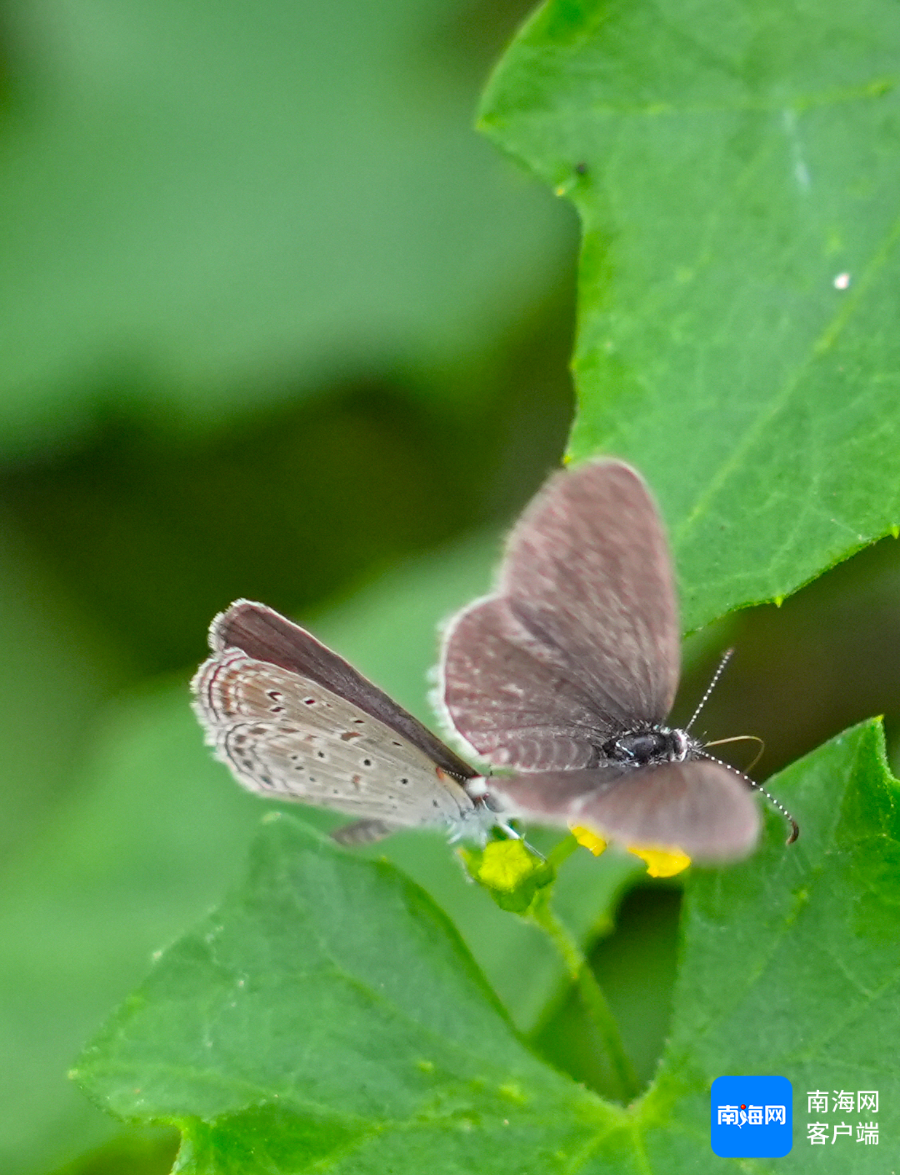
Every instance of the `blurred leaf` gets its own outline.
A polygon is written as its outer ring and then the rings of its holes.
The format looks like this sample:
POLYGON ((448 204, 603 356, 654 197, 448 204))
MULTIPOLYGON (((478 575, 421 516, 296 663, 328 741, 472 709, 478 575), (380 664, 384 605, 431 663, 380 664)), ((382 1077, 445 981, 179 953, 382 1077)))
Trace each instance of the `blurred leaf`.
POLYGON ((0 795, 0 872, 6 873, 15 859, 30 849, 33 832, 42 828, 52 808, 72 788, 71 763, 84 754, 89 742, 90 722, 95 709, 128 674, 127 658, 89 619, 35 552, 9 514, 0 510, 0 637, 4 671, 0 681, 0 707, 3 747, 2 791, 0 795))
MULTIPOLYGON (((316 1161, 335 1171, 421 1171, 478 1170, 520 1172, 524 1161, 542 1171, 632 1172, 639 1163, 661 1173, 722 1169, 708 1147, 709 1084, 721 1072, 777 1072, 790 1078, 796 1088, 856 1088, 859 1079, 881 1092, 880 1126, 888 1138, 900 1123, 894 1048, 898 1024, 896 946, 899 930, 897 785, 886 770, 880 726, 872 723, 842 736, 790 770, 780 781, 807 820, 800 844, 787 850, 782 819, 771 817, 765 849, 734 870, 697 874, 690 880, 684 956, 671 1039, 654 1088, 630 1111, 605 1102, 540 1063, 521 1046, 450 925, 419 890, 390 867, 346 854, 289 819, 274 817, 255 847, 249 879, 220 909, 165 954, 147 981, 116 1014, 79 1063, 78 1078, 92 1097, 123 1118, 178 1124, 186 1136, 179 1169, 185 1172, 287 1172, 316 1161), (846 779, 843 796, 834 797, 834 780, 846 779)), ((857 1146, 842 1154, 843 1171, 862 1172, 871 1159, 857 1146)), ((793 1162, 799 1171, 818 1169, 818 1155, 797 1147, 793 1162)))
POLYGON ((686 628, 693 629, 735 607, 784 595, 900 522, 900 340, 900 248, 896 220, 900 94, 893 80, 900 51, 900 24, 890 0, 867 0, 855 6, 739 2, 602 4, 594 0, 552 0, 540 10, 507 53, 484 99, 482 123, 493 138, 575 202, 584 224, 576 373, 581 406, 572 440, 574 458, 609 450, 633 459, 649 477, 671 525, 683 591, 686 628))
MULTIPOLYGON (((554 280, 569 228, 554 203, 532 185, 510 186, 508 168, 470 131, 473 79, 455 68, 456 53, 436 35, 453 7, 442 0, 324 6, 265 0, 252 8, 227 0, 213 6, 76 0, 47 12, 37 3, 8 7, 5 16, 12 85, 2 132, 0 218, 10 226, 0 266, 0 427, 6 448, 77 428, 105 385, 116 403, 148 404, 170 416, 211 421, 268 397, 275 400, 386 366, 460 372, 554 280)), ((426 397, 448 389, 422 381, 426 397)))
POLYGON ((172 427, 149 428, 145 422, 112 414, 89 445, 0 471, 0 496, 80 601, 92 605, 146 673, 181 667, 201 650, 204 629, 211 615, 237 596, 288 601, 304 609, 414 549, 439 544, 473 518, 484 495, 483 480, 466 476, 457 456, 470 440, 471 421, 452 423, 409 397, 375 387, 331 394, 329 400, 264 414, 198 442, 172 427))
POLYGON ((571 419, 572 392, 567 373, 574 294, 567 284, 548 292, 511 332, 497 339, 468 382, 472 402, 464 408, 442 400, 440 372, 331 381, 310 402, 299 390, 291 403, 277 406, 254 403, 240 419, 229 417, 201 437, 173 418, 141 414, 123 393, 98 413, 92 430, 73 444, 0 465, 0 503, 86 610, 93 610, 145 673, 181 668, 196 655, 198 636, 209 616, 238 595, 306 609, 327 597, 359 585, 411 551, 431 547, 519 507, 563 450, 571 419))
POLYGON ((176 1130, 155 1128, 141 1129, 134 1128, 127 1133, 119 1135, 104 1146, 55 1171, 52 1175, 169 1175, 178 1152, 180 1137, 176 1130))
POLYGON ((0 1046, 5 1062, 0 1077, 0 1168, 5 1175, 48 1170, 113 1134, 108 1121, 81 1098, 64 1077, 74 1055, 107 1012, 143 976, 152 952, 171 940, 215 900, 239 872, 257 809, 251 797, 228 785, 204 749, 188 707, 186 681, 176 687, 137 698, 116 708, 102 731, 92 730, 98 748, 87 763, 71 769, 72 793, 34 835, 29 854, 21 853, 7 864, 0 900, 0 1046))

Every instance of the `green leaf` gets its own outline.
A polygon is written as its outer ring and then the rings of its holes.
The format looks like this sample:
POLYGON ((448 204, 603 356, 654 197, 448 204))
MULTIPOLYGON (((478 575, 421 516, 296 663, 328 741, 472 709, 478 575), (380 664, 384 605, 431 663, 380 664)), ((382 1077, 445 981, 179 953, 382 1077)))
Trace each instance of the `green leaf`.
MULTIPOLYGON (((876 1089, 881 1093, 879 1118, 882 1141, 896 1139, 900 1130, 900 1082, 895 1059, 900 1025, 900 792, 886 764, 881 724, 874 721, 848 731, 781 773, 771 786, 800 813, 801 839, 788 849, 771 836, 762 852, 742 866, 692 879, 684 924, 685 948, 676 988, 673 1029, 657 1083, 643 1107, 649 1121, 657 1117, 659 1132, 648 1132, 647 1155, 660 1171, 675 1170, 678 1159, 693 1163, 698 1137, 708 1144, 709 1080, 721 1074, 776 1073, 793 1083, 795 1120, 792 1165, 796 1170, 825 1170, 806 1138, 805 1122, 822 1120, 822 1115, 806 1113, 807 1090, 876 1089)), ((839 1170, 850 1175, 874 1170, 868 1148, 855 1143, 840 1150, 839 1170)), ((712 1160, 709 1170, 720 1170, 722 1160, 712 1160)))
POLYGON ((900 338, 900 229, 897 224, 899 93, 893 82, 900 48, 900 26, 891 0, 848 6, 726 1, 601 3, 596 0, 550 0, 525 28, 506 55, 485 96, 481 124, 495 140, 576 204, 583 223, 579 329, 575 368, 581 404, 570 447, 576 459, 607 450, 629 457, 647 474, 671 525, 689 631, 737 606, 779 598, 900 523, 900 338))
MULTIPOLYGON (((872 722, 842 736, 788 770, 773 785, 803 817, 802 840, 786 849, 782 819, 771 815, 765 846, 753 859, 731 870, 695 873, 689 883, 684 952, 670 1043, 652 1090, 629 1111, 605 1102, 538 1062, 524 1047, 452 928, 423 893, 389 866, 346 854, 287 817, 270 819, 254 850, 247 885, 161 957, 150 977, 113 1018, 79 1063, 77 1078, 91 1097, 122 1118, 180 1125, 184 1138, 179 1172, 288 1172, 316 1162, 332 1172, 459 1170, 617 1173, 727 1170, 709 1148, 709 1087, 720 1073, 780 1073, 793 1081, 798 1124, 792 1163, 797 1171, 820 1170, 803 1128, 806 1089, 878 1088, 882 1135, 891 1139, 900 1127, 900 1086, 893 1058, 898 1024, 900 903, 897 785, 885 766, 880 726, 872 722)), ((842 1172, 872 1170, 867 1150, 852 1143, 841 1154, 842 1172)))
POLYGON ((412 1171, 440 1140, 459 1161, 482 1150, 486 1134, 497 1147, 578 1147, 589 1127, 616 1118, 541 1064, 526 1050, 450 924, 421 891, 386 863, 367 861, 342 852, 289 818, 273 816, 254 849, 248 885, 201 926, 171 949, 80 1062, 80 1077, 89 1091, 122 1117, 172 1121, 185 1129, 191 1159, 182 1170, 232 1170, 295 1169, 299 1159, 343 1159, 357 1172, 389 1161, 412 1171))

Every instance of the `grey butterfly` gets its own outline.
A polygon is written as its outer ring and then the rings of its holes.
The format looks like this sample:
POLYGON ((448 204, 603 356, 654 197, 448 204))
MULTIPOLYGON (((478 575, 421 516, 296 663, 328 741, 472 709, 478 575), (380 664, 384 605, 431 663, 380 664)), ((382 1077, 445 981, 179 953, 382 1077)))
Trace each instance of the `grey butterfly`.
POLYGON ((295 800, 361 817, 331 834, 343 844, 372 842, 401 828, 446 822, 455 835, 470 832, 478 838, 495 818, 486 805, 475 772, 416 719, 310 633, 264 605, 240 599, 213 620, 209 635, 211 654, 193 677, 194 708, 218 757, 229 766, 237 780, 251 791, 277 798, 295 800))
POLYGON ((626 845, 673 848, 701 861, 729 860, 750 853, 759 838, 760 818, 748 778, 708 755, 700 739, 665 725, 679 681, 680 643, 672 562, 660 515, 641 475, 619 460, 606 460, 553 474, 511 530, 495 593, 466 607, 448 624, 442 656, 440 693, 449 723, 472 748, 495 766, 517 770, 511 777, 493 776, 489 782, 492 803, 511 815, 542 823, 586 827, 626 845))

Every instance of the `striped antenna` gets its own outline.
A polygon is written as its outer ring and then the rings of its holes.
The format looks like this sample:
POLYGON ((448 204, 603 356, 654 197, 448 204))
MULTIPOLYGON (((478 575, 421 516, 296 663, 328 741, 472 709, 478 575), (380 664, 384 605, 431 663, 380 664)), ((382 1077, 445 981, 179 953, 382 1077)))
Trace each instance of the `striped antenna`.
POLYGON ((719 765, 728 770, 737 774, 752 788, 764 795, 767 799, 785 818, 791 826, 791 833, 785 843, 789 845, 795 842, 800 834, 799 825, 786 807, 764 787, 742 772, 714 756, 710 755, 704 750, 699 750, 699 756, 719 765))
POLYGON ((724 670, 734 653, 734 649, 731 648, 725 651, 715 672, 707 688, 687 725, 684 729, 688 732, 699 715, 709 698, 714 688, 718 682, 724 670))

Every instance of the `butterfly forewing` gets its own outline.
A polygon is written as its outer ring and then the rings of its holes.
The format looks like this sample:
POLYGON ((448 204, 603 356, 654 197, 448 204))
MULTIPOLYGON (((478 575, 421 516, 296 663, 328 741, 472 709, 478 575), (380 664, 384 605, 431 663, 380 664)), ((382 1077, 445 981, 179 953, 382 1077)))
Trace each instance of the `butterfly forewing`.
POLYGON ((633 469, 618 461, 605 461, 554 474, 525 511, 510 535, 496 594, 466 610, 448 627, 443 660, 444 705, 454 726, 481 754, 528 771, 590 766, 597 762, 596 748, 613 734, 664 722, 673 701, 679 674, 679 635, 671 559, 661 521, 645 483, 633 469))
POLYGON ((521 770, 560 770, 589 766, 597 762, 597 716, 589 698, 561 672, 558 663, 516 618, 503 597, 494 596, 474 603, 455 617, 447 634, 444 668, 444 702, 454 725, 477 751, 496 766, 514 765, 521 770))

